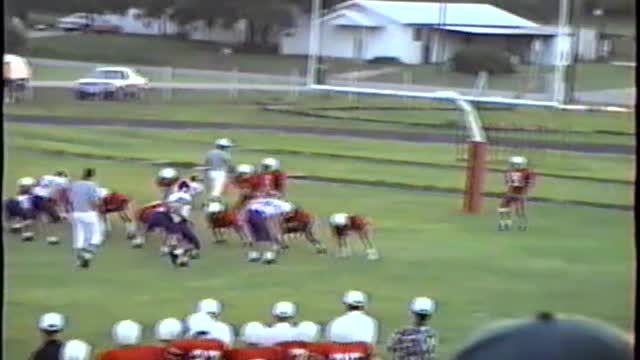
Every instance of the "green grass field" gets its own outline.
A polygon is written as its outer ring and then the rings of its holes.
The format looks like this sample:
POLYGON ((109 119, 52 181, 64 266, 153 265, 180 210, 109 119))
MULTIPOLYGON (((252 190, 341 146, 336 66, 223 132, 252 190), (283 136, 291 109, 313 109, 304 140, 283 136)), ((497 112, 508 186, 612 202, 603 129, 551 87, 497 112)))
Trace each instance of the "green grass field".
MULTIPOLYGON (((152 93, 141 102, 114 103, 110 102, 77 102, 68 90, 35 90, 34 101, 5 105, 5 113, 19 115, 38 115, 105 119, 152 120, 184 120, 202 122, 239 124, 265 126, 283 126, 387 130, 412 133, 422 133, 452 135, 461 129, 463 116, 461 112, 452 108, 448 111, 429 109, 436 106, 447 108, 447 104, 411 101, 405 104, 401 99, 360 98, 350 103, 347 96, 331 95, 306 95, 295 98, 289 93, 271 94, 244 93, 232 100, 226 92, 173 91, 172 100, 165 100, 160 92, 152 93), (294 102, 291 110, 308 114, 304 117, 294 113, 264 111, 261 104, 265 102, 279 103, 284 102, 294 102), (392 110, 380 110, 375 107, 391 107, 392 110)), ((490 139, 516 139, 525 144, 529 141, 537 141, 561 143, 583 143, 635 145, 635 123, 633 114, 587 113, 583 114, 545 110, 516 109, 510 110, 479 110, 482 123, 488 128, 537 130, 526 134, 500 131, 487 131, 490 139)))
MULTIPOLYGON (((264 54, 238 53, 224 56, 220 52, 220 45, 204 42, 182 40, 168 37, 151 37, 103 34, 73 34, 75 35, 31 39, 25 56, 104 63, 218 70, 230 71, 234 69, 243 72, 279 75, 305 74, 307 62, 306 57, 264 54)), ((366 70, 374 70, 392 67, 395 71, 365 79, 369 81, 404 83, 405 77, 409 75, 413 84, 449 86, 453 87, 472 88, 476 80, 476 76, 441 70, 439 66, 427 65, 389 65, 365 63, 341 59, 326 59, 327 72, 334 75, 366 70)), ((576 90, 581 91, 632 87, 635 76, 635 68, 617 67, 606 64, 579 64, 576 80, 576 90)), ((494 90, 508 90, 522 92, 538 92, 544 90, 543 74, 550 70, 545 67, 537 69, 539 84, 533 88, 529 88, 532 68, 528 66, 519 66, 516 74, 491 76, 488 87, 494 90)), ((34 72, 34 79, 39 80, 74 80, 84 72, 77 70, 66 70, 44 67, 34 72)), ((182 82, 199 82, 204 81, 193 76, 178 76, 173 81, 182 82)), ((154 81, 162 80, 162 75, 149 74, 154 81)), ((205 79, 214 82, 221 81, 214 79, 205 79)))
MULTIPOLYGON (((594 316, 629 331, 632 323, 631 304, 633 251, 629 231, 633 223, 631 213, 559 206, 531 205, 532 226, 529 232, 496 233, 492 208, 496 201, 487 201, 484 215, 466 216, 460 214, 460 196, 434 195, 363 187, 292 183, 290 197, 324 219, 333 211, 365 212, 376 222, 376 241, 383 257, 380 262, 370 264, 358 250, 352 259, 339 260, 331 256, 316 256, 304 243, 298 243, 273 267, 251 266, 245 262, 242 248, 235 242, 222 246, 211 245, 201 221, 197 221, 199 234, 205 242, 202 259, 195 261, 190 269, 175 270, 158 254, 158 241, 152 238, 143 250, 137 251, 128 247, 118 223, 91 270, 83 273, 72 267, 68 230, 63 226, 56 230, 64 240, 60 247, 49 247, 41 240, 34 243, 21 243, 11 236, 5 242, 7 287, 5 352, 9 358, 23 358, 36 344, 33 325, 39 313, 56 310, 69 316, 67 336, 88 339, 99 349, 110 347, 109 328, 115 321, 125 318, 135 318, 147 327, 146 340, 151 341, 150 328, 155 321, 166 316, 185 317, 201 297, 216 297, 225 303, 224 319, 237 325, 250 320, 268 321, 269 307, 275 301, 289 299, 300 304, 300 318, 324 323, 341 311, 339 296, 345 289, 358 288, 372 295, 371 312, 382 322, 381 339, 385 339, 391 330, 407 322, 406 303, 412 296, 425 295, 435 298, 439 305, 433 325, 442 333, 440 354, 446 359, 473 330, 493 320, 528 315, 541 309, 594 316)), ((81 160, 8 144, 4 192, 8 193, 17 177, 27 174, 42 174, 58 167, 69 168, 74 176, 83 165, 97 166, 100 184, 134 195, 139 202, 154 200, 155 190, 145 185, 158 168, 119 162, 81 160)), ((321 227, 321 238, 327 239, 326 227, 321 227)), ((39 129, 48 134, 51 129, 39 129)))

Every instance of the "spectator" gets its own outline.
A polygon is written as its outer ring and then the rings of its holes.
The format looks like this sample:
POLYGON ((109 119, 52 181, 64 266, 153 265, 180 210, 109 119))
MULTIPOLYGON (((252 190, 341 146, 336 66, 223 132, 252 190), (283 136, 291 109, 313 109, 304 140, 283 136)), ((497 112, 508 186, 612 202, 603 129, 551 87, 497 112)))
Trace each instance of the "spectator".
POLYGON ((167 318, 158 322, 155 327, 155 337, 160 343, 167 344, 172 341, 177 340, 181 338, 183 332, 183 328, 182 324, 178 319, 172 318, 167 318))
POLYGON ((378 332, 378 321, 364 312, 367 305, 367 296, 360 291, 350 290, 343 295, 343 302, 346 306, 346 313, 336 318, 330 322, 326 329, 326 336, 331 342, 332 327, 335 326, 342 328, 348 324, 358 329, 356 334, 354 335, 357 342, 364 342, 373 345, 377 342, 378 332))
POLYGON ((91 346, 87 343, 81 340, 74 339, 66 342, 62 348, 59 354, 61 360, 90 360, 92 355, 92 350, 91 346))
POLYGON ((387 349, 392 355, 393 360, 431 360, 435 358, 437 343, 437 333, 427 324, 435 309, 435 304, 431 299, 424 297, 417 297, 411 302, 409 309, 414 317, 414 324, 393 333, 390 339, 387 349))
POLYGON ((225 342, 228 346, 232 345, 235 339, 235 332, 232 326, 218 319, 222 310, 222 305, 219 301, 209 298, 200 301, 197 305, 196 312, 203 312, 210 316, 213 321, 213 326, 212 333, 218 334, 216 339, 225 342))
POLYGON ((58 360, 63 344, 59 337, 60 333, 63 331, 65 323, 64 318, 61 314, 55 313, 46 313, 39 318, 38 326, 43 338, 43 344, 35 351, 31 355, 30 360, 58 360))
POLYGON ((472 339, 453 359, 458 360, 491 360, 495 359, 508 360, 570 360, 574 359, 587 360, 628 360, 633 359, 633 344, 620 332, 607 325, 597 323, 591 320, 579 319, 560 318, 548 313, 541 313, 534 319, 509 321, 491 326, 472 339))
POLYGON ((291 302, 286 301, 282 301, 273 305, 272 310, 272 315, 275 322, 267 331, 270 337, 270 341, 275 344, 294 341, 297 334, 297 329, 293 321, 297 311, 296 305, 291 302))

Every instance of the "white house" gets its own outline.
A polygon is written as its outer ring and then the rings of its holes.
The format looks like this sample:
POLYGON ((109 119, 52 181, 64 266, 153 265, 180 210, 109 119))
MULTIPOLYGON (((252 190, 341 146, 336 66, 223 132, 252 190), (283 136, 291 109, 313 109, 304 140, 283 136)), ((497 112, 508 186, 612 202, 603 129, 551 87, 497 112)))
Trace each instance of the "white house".
MULTIPOLYGON (((463 3, 414 2, 365 0, 353 0, 335 6, 321 18, 321 55, 329 57, 369 60, 377 58, 395 58, 406 64, 436 63, 446 61, 464 47, 474 43, 510 52, 526 62, 552 63, 555 56, 555 48, 551 39, 556 32, 489 4, 463 3)), ((307 55, 309 48, 309 17, 298 20, 296 27, 282 32, 279 44, 279 53, 289 55, 307 55)))

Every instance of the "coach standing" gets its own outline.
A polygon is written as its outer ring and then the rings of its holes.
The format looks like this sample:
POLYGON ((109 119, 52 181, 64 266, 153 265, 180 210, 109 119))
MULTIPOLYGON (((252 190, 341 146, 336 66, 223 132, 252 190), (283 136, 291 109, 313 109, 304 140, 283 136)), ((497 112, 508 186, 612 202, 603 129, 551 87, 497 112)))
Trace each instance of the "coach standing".
POLYGON ((229 139, 224 138, 216 140, 215 144, 215 148, 207 152, 204 162, 204 166, 206 167, 206 175, 208 190, 209 197, 220 197, 225 187, 228 172, 231 167, 231 158, 229 150, 233 145, 229 139))
POLYGON ((42 334, 43 342, 39 348, 31 354, 29 360, 58 360, 63 344, 60 338, 60 335, 63 331, 65 322, 63 315, 56 313, 48 313, 41 316, 38 322, 38 328, 42 334))
POLYGON ((78 262, 78 266, 85 268, 89 267, 91 261, 103 239, 103 233, 101 230, 100 219, 97 210, 100 198, 97 185, 92 180, 95 175, 95 170, 91 168, 83 169, 82 179, 71 184, 69 195, 72 213, 71 220, 73 231, 74 244, 73 245, 77 255, 78 262))

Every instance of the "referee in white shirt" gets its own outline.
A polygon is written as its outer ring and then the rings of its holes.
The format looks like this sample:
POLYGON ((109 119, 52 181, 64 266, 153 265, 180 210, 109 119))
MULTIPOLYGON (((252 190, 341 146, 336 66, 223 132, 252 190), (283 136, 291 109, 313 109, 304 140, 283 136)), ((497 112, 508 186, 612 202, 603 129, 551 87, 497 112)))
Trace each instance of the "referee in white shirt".
POLYGON ((71 221, 73 229, 73 245, 78 261, 78 266, 84 268, 88 268, 92 259, 95 254, 98 247, 103 242, 103 235, 97 210, 98 204, 100 199, 97 185, 92 180, 95 175, 95 169, 89 168, 83 170, 82 180, 74 181, 71 185, 69 192, 69 198, 71 205, 71 221))

